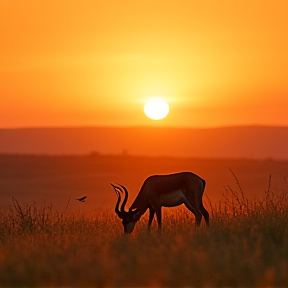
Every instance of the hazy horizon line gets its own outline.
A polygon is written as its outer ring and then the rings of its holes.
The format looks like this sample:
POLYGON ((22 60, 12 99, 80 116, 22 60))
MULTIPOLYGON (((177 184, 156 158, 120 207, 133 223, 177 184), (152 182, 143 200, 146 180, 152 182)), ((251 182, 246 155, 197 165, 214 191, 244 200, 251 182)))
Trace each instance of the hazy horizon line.
POLYGON ((129 153, 129 151, 116 153, 105 153, 98 151, 91 151, 87 153, 54 153, 20 152, 0 152, 0 157, 37 157, 41 158, 42 157, 47 158, 45 157, 58 158, 70 158, 68 157, 77 158, 84 158, 88 157, 95 158, 99 157, 104 158, 138 158, 161 159, 178 159, 183 160, 188 159, 210 161, 224 161, 228 160, 235 161, 260 161, 287 162, 288 158, 281 158, 267 157, 259 158, 251 156, 252 157, 232 156, 229 157, 225 156, 220 157, 218 156, 186 156, 164 155, 166 154, 160 155, 155 155, 137 154, 129 153))
POLYGON ((258 128, 262 127, 269 128, 288 128, 288 125, 281 125, 259 124, 238 124, 236 125, 228 125, 206 126, 173 126, 151 125, 63 125, 59 125, 27 126, 2 127, 0 127, 0 130, 13 130, 46 129, 83 129, 98 128, 105 129, 105 128, 109 129, 114 128, 112 129, 119 128, 150 128, 173 129, 184 129, 182 130, 189 129, 210 129, 233 128, 253 128, 257 127, 258 128))

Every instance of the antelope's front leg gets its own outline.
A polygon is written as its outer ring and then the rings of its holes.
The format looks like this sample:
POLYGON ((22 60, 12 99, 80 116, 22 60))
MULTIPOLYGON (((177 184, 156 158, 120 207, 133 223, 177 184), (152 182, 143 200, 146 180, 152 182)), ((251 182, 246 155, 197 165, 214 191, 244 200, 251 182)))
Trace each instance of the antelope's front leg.
POLYGON ((159 207, 156 208, 158 209, 155 209, 157 219, 158 223, 158 229, 159 233, 161 231, 162 219, 161 210, 161 206, 159 207))
POLYGON ((149 207, 149 216, 148 229, 150 232, 150 228, 154 217, 155 211, 153 208, 149 207))

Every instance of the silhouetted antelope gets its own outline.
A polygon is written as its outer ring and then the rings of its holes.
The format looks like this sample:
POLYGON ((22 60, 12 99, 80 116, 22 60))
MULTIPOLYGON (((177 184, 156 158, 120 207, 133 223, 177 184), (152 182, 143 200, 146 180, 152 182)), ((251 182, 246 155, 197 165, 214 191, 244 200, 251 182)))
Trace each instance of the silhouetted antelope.
POLYGON ((125 207, 128 197, 128 192, 125 186, 119 184, 119 186, 111 184, 118 196, 118 199, 115 207, 115 211, 121 220, 124 227, 124 233, 130 233, 133 231, 135 224, 146 211, 149 207, 149 217, 148 228, 150 228, 155 212, 158 223, 158 229, 161 230, 161 207, 173 207, 183 204, 195 215, 196 221, 196 226, 199 228, 203 214, 207 226, 209 226, 209 214, 203 205, 202 198, 206 182, 197 175, 190 172, 183 172, 169 175, 156 175, 148 177, 144 182, 136 198, 128 211, 125 211, 125 207), (125 197, 119 210, 121 196, 119 191, 123 192, 124 189, 125 197))

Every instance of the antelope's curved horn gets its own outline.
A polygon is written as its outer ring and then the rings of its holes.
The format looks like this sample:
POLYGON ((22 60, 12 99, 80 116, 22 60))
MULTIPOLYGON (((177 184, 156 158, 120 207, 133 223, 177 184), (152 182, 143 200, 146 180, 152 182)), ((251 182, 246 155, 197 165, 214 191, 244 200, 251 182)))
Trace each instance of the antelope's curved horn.
POLYGON ((121 196, 118 190, 116 189, 120 189, 120 188, 116 186, 111 183, 109 184, 112 186, 118 197, 115 208, 115 211, 118 216, 121 217, 121 213, 122 214, 119 209, 119 205, 121 200, 121 196))
POLYGON ((124 186, 120 184, 119 184, 123 189, 125 193, 125 197, 122 203, 121 208, 121 212, 125 212, 125 206, 127 202, 128 198, 128 192, 125 186, 124 186))

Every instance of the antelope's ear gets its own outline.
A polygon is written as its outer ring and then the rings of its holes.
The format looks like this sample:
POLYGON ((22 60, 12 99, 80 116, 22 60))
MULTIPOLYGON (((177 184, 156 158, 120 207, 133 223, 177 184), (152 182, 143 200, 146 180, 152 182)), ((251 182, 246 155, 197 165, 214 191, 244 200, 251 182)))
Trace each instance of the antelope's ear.
POLYGON ((136 223, 140 218, 140 216, 139 209, 134 209, 133 211, 132 209, 133 215, 133 219, 136 223))
POLYGON ((129 212, 131 212, 135 213, 139 211, 139 209, 137 208, 131 208, 133 209, 129 208, 129 212))

